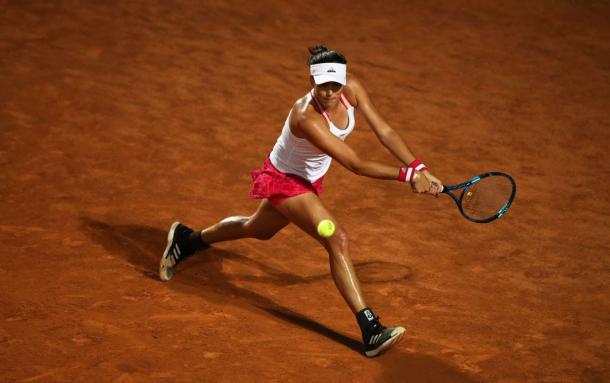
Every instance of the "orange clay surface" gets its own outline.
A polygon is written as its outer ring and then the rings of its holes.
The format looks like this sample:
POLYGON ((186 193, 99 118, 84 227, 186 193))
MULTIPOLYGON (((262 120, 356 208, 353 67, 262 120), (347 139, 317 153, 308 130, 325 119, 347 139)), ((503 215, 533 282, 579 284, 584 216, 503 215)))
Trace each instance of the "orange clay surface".
MULTIPOLYGON (((298 2, 242 1, 40 2, 3 0, 0 6, 0 382, 610 382, 610 199, 608 188, 610 169, 610 5, 602 1, 472 1, 298 2), (229 215, 250 215, 259 203, 248 198, 250 171, 260 166, 273 145, 292 103, 309 90, 306 47, 322 41, 347 55, 351 72, 360 76, 381 113, 441 180, 451 185, 487 170, 502 170, 516 176, 518 196, 508 215, 493 224, 477 225, 462 219, 450 198, 415 195, 403 184, 356 177, 335 163, 328 174, 322 199, 349 233, 351 253, 367 299, 385 324, 407 327, 405 340, 380 358, 366 359, 360 352, 360 336, 355 319, 333 285, 324 249, 292 225, 269 241, 246 240, 220 244, 182 264, 172 282, 160 283, 156 273, 170 224, 176 220, 201 229, 229 215)), ((363 158, 395 163, 359 115, 357 130, 347 141, 363 158)))

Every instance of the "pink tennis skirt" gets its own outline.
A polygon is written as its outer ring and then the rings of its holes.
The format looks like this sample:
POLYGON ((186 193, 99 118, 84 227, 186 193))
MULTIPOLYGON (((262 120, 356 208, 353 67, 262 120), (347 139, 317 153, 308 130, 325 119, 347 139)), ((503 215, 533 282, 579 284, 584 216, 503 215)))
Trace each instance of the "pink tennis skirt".
POLYGON ((250 193, 251 197, 257 199, 269 199, 272 205, 276 205, 288 198, 309 192, 312 192, 318 195, 322 192, 324 176, 312 183, 296 175, 283 173, 273 166, 269 158, 267 158, 260 169, 251 172, 253 183, 250 193))

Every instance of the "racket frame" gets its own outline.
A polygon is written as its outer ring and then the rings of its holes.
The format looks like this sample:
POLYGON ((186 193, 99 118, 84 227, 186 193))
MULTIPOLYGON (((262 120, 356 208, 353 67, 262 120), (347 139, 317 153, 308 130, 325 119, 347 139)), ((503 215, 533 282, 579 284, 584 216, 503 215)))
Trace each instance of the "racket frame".
POLYGON ((501 172, 486 172, 474 177, 467 181, 459 184, 448 186, 443 185, 442 193, 449 195, 455 202, 463 216, 470 221, 477 223, 489 223, 499 218, 504 215, 511 205, 516 195, 516 184, 513 178, 508 174, 501 172), (493 216, 482 220, 476 219, 468 216, 463 210, 462 201, 469 188, 473 185, 490 176, 501 176, 507 178, 510 182, 512 186, 511 194, 504 206, 493 216), (459 197, 450 191, 457 191, 455 190, 462 189, 459 197))

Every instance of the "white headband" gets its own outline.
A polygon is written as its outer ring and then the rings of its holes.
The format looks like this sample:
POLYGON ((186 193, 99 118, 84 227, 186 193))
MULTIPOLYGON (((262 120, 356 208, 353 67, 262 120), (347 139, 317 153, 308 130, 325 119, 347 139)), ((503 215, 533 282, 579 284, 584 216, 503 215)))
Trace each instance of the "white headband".
POLYGON ((338 63, 321 63, 319 64, 314 64, 310 66, 310 73, 314 80, 317 85, 328 82, 336 82, 346 86, 346 65, 338 63))

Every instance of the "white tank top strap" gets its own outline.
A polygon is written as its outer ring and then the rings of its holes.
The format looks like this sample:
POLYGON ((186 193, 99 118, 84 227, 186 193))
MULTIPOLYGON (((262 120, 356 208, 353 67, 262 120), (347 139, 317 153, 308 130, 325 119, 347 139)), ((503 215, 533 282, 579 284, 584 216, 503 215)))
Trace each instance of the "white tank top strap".
POLYGON ((344 106, 348 109, 353 108, 353 107, 347 98, 343 93, 341 93, 340 98, 340 99, 344 106))
POLYGON ((322 114, 330 125, 331 121, 329 116, 323 107, 316 98, 314 94, 314 90, 312 89, 310 93, 313 100, 317 108, 322 114))

